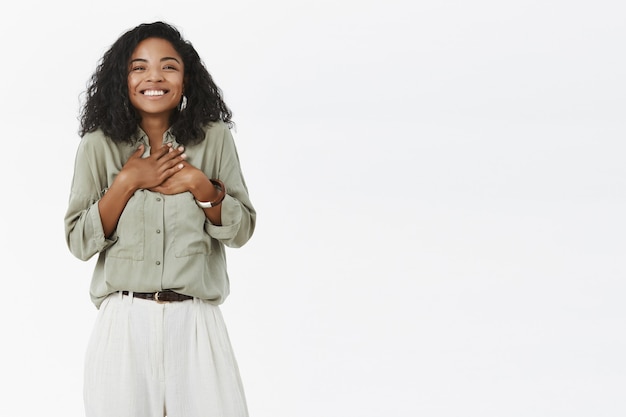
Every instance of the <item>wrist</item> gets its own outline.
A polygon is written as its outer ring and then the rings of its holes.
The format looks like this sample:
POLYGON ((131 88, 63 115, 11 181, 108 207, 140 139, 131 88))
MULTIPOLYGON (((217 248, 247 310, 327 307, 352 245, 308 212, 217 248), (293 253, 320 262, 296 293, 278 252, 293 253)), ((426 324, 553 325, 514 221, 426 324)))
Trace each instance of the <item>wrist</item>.
POLYGON ((197 205, 202 208, 210 208, 215 207, 221 204, 225 197, 226 193, 226 188, 224 184, 221 180, 217 179, 209 179, 210 187, 205 187, 204 186, 205 191, 207 188, 210 190, 210 194, 205 192, 201 194, 193 193, 197 205))
POLYGON ((122 170, 116 177, 111 185, 108 189, 115 188, 119 192, 130 197, 138 190, 140 189, 139 185, 132 183, 131 178, 127 175, 122 170))

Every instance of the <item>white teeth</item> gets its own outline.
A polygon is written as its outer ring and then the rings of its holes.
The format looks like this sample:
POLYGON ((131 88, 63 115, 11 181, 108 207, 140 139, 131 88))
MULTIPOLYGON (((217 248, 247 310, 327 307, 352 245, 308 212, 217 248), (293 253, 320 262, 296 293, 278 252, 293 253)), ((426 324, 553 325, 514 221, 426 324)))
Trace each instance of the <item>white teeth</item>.
POLYGON ((151 96, 161 96, 165 94, 166 93, 162 90, 146 90, 144 93, 144 95, 151 96))

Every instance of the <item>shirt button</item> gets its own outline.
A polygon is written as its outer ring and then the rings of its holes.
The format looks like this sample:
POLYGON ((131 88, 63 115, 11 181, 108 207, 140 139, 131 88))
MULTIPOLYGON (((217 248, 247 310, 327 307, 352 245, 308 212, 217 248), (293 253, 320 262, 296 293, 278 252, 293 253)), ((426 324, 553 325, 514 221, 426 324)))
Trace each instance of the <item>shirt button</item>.
POLYGON ((161 233, 161 230, 160 229, 156 229, 156 233, 159 234, 161 233))
POLYGON ((162 263, 160 261, 156 261, 156 265, 160 265, 162 263))
POLYGON ((160 196, 159 198, 158 196, 156 199, 157 202, 160 202, 161 200, 160 196))

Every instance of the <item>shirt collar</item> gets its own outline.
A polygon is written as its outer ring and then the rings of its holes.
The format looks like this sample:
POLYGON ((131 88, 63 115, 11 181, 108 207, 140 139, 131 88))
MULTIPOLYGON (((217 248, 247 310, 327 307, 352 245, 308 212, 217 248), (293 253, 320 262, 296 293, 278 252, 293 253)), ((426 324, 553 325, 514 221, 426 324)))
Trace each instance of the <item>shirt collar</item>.
MULTIPOLYGON (((177 141, 174 135, 171 131, 171 127, 167 129, 163 136, 163 144, 172 143, 172 145, 175 149, 181 145, 177 141)), ((138 126, 136 134, 136 143, 144 143, 149 148, 149 140, 147 135, 142 128, 138 126)))

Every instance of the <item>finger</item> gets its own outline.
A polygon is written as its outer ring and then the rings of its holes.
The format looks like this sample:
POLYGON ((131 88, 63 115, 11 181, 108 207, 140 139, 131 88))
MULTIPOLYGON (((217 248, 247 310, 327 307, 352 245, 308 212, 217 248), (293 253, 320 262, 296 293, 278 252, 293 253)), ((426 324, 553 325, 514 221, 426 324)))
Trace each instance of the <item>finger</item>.
POLYGON ((169 164, 168 163, 168 168, 172 168, 179 167, 179 169, 181 169, 186 166, 190 164, 189 163, 185 161, 186 156, 187 155, 183 154, 176 158, 171 160, 169 164))
POLYGON ((182 163, 178 163, 173 166, 167 169, 165 172, 168 178, 172 176, 184 168, 184 164, 182 163))
POLYGON ((161 147, 155 152, 154 156, 157 160, 160 159, 166 155, 168 155, 171 149, 171 144, 167 144, 167 145, 161 147))
POLYGON ((184 149, 182 146, 175 149, 170 149, 167 155, 162 158, 162 161, 167 161, 168 162, 168 166, 173 166, 169 164, 173 164, 178 163, 185 160, 187 156, 183 153, 184 149))
POLYGON ((169 143, 160 148, 160 152, 161 151, 158 155, 158 159, 164 158, 165 159, 173 159, 180 155, 184 150, 185 149, 181 146, 177 147, 179 148, 174 148, 172 143, 169 143))
POLYGON ((179 156, 169 160, 164 158, 160 160, 160 166, 159 170, 164 176, 164 178, 168 178, 173 175, 177 172, 181 170, 185 165, 185 161, 179 156))

